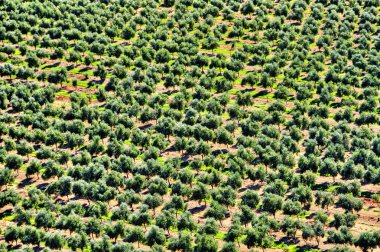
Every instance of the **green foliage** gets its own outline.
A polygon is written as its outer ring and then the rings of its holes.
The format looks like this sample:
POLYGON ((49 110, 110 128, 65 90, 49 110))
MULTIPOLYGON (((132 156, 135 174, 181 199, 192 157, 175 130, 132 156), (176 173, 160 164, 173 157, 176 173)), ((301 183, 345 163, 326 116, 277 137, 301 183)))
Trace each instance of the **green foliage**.
POLYGON ((235 251, 254 248, 308 249, 322 244, 326 251, 350 251, 345 245, 354 245, 364 251, 377 250, 379 237, 375 214, 378 201, 372 185, 380 182, 379 98, 379 4, 377 0, 355 1, 258 1, 129 0, 71 1, 19 1, 3 0, 0 5, 0 161, 0 218, 2 222, 0 251, 26 250, 139 251, 141 243, 151 247, 150 251, 235 251), (364 231, 360 225, 367 225, 372 230, 364 231), (298 241, 300 233, 305 242, 298 241))

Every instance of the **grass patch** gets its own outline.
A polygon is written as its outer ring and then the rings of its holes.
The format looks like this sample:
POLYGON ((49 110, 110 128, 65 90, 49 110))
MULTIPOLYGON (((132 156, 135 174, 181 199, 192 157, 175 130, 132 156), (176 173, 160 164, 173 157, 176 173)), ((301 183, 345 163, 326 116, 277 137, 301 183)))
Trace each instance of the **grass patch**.
POLYGON ((232 89, 227 92, 227 93, 233 95, 235 95, 240 91, 236 89, 232 89))
POLYGON ((215 235, 215 237, 216 239, 223 240, 224 236, 225 236, 226 232, 220 231, 215 235))
POLYGON ((78 86, 86 88, 88 87, 88 82, 86 81, 81 80, 77 80, 77 82, 78 86))
POLYGON ((111 211, 107 216, 101 216, 101 219, 106 220, 110 220, 112 216, 112 215, 111 211))
POLYGON ((63 97, 70 97, 70 94, 65 90, 61 90, 55 94, 58 96, 63 97))
POLYGON ((2 219, 8 221, 13 221, 15 219, 15 215, 10 215, 5 217, 2 219))
POLYGON ((54 64, 44 64, 40 66, 40 69, 56 70, 60 70, 61 69, 60 65, 54 64))
POLYGON ((328 192, 332 192, 341 187, 338 185, 331 185, 333 186, 329 186, 326 190, 328 192))
POLYGON ((277 244, 272 248, 278 249, 282 249, 284 251, 291 252, 295 252, 299 251, 299 247, 295 245, 289 245, 282 242, 282 243, 277 244))
POLYGON ((306 218, 311 215, 311 212, 307 211, 303 211, 301 214, 300 214, 296 216, 303 219, 306 218))

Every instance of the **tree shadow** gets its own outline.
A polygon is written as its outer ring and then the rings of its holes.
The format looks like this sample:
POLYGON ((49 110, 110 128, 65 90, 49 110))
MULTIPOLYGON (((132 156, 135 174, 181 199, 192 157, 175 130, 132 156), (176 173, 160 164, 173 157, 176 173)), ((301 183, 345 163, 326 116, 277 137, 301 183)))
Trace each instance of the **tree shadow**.
POLYGON ((1 213, 0 214, 0 219, 2 219, 8 216, 11 216, 12 214, 12 209, 8 209, 6 210, 1 213))
POLYGON ((44 251, 45 248, 44 248, 40 246, 35 245, 37 246, 33 247, 33 251, 35 252, 44 251))
POLYGON ((299 246, 297 251, 300 252, 304 252, 316 249, 318 249, 318 246, 317 245, 313 245, 308 244, 300 246, 299 246))
POLYGON ((161 93, 168 95, 169 95, 169 96, 173 94, 178 93, 178 90, 168 90, 161 93))
POLYGON ((178 151, 173 147, 175 146, 171 146, 164 151, 166 152, 173 152, 178 151))
POLYGON ((249 88, 246 88, 242 90, 241 89, 241 93, 245 93, 254 91, 257 90, 253 87, 249 88))
POLYGON ((253 95, 252 94, 252 98, 256 98, 267 95, 268 93, 269 95, 269 91, 265 90, 262 90, 257 93, 253 95))
POLYGON ((25 179, 21 181, 18 185, 18 188, 23 188, 28 185, 32 184, 32 178, 25 178, 25 179))
POLYGON ((192 214, 196 214, 205 210, 206 209, 206 205, 199 205, 201 206, 197 206, 193 208, 189 209, 189 212, 192 214))
POLYGON ((314 215, 315 217, 315 212, 312 213, 305 218, 307 219, 313 219, 314 215))
POLYGON ((58 62, 48 65, 45 66, 41 68, 43 69, 48 69, 56 67, 60 65, 60 62, 58 62))
POLYGON ((100 85, 104 83, 106 79, 102 79, 98 80, 92 80, 88 82, 88 87, 92 87, 100 85))
POLYGON ((290 24, 292 26, 300 26, 301 24, 301 22, 297 20, 293 20, 291 21, 295 21, 290 24))
POLYGON ((313 190, 319 190, 324 191, 328 189, 330 185, 330 183, 326 182, 324 182, 313 186, 312 189, 313 190))
POLYGON ((94 80, 92 80, 88 82, 88 87, 92 87, 96 85, 98 83, 94 80))
POLYGON ((260 65, 258 63, 252 60, 248 60, 250 61, 246 64, 249 66, 251 66, 260 65))
MULTIPOLYGON (((69 150, 67 149, 73 150, 69 148, 68 144, 65 143, 61 145, 60 148, 62 149, 69 150)), ((71 92, 70 90, 69 93, 71 92)))
POLYGON ((140 130, 145 130, 149 128, 154 124, 151 123, 149 123, 145 125, 139 127, 140 130))
POLYGON ((33 146, 35 152, 36 151, 37 151, 41 149, 42 147, 42 145, 41 144, 37 144, 33 146))
POLYGON ((248 186, 247 186, 243 188, 241 188, 237 191, 240 193, 241 192, 245 192, 247 190, 254 190, 256 191, 260 189, 261 187, 261 186, 257 184, 253 184, 248 186))
POLYGON ((57 204, 65 205, 66 203, 63 199, 59 198, 58 197, 55 201, 56 205, 57 204))
MULTIPOLYGON (((181 160, 185 162, 189 162, 188 161, 191 157, 191 156, 185 153, 186 154, 184 154, 181 156, 181 160)), ((182 165, 181 166, 182 168, 182 165)))
POLYGON ((239 40, 235 40, 237 39, 233 40, 226 41, 226 45, 227 45, 239 42, 239 40))
POLYGON ((80 68, 79 72, 82 73, 87 71, 91 69, 90 67, 85 67, 81 69, 80 68))
POLYGON ((337 102, 334 102, 330 104, 330 107, 334 108, 338 108, 341 107, 341 103, 337 102))
POLYGON ((376 194, 376 193, 368 191, 362 191, 360 195, 360 197, 369 198, 370 198, 374 195, 376 194))
POLYGON ((75 68, 75 65, 73 64, 68 66, 67 67, 68 72, 69 71, 75 68))
POLYGON ((244 192, 249 189, 246 187, 243 188, 240 188, 238 191, 238 193, 244 192))
POLYGON ((217 156, 221 154, 225 154, 229 152, 227 149, 219 149, 212 151, 212 155, 217 156))
POLYGON ((259 190, 262 186, 258 184, 253 184, 248 186, 245 188, 252 190, 259 190))
POLYGON ((310 103, 312 105, 321 103, 320 102, 320 101, 317 97, 317 99, 313 99, 310 103))
POLYGON ((299 238, 296 237, 296 238, 289 237, 285 236, 286 237, 282 237, 279 241, 279 243, 283 243, 282 242, 286 244, 292 244, 290 245, 298 244, 300 242, 299 238))
POLYGON ((38 185, 37 184, 37 188, 40 190, 45 190, 49 183, 45 182, 46 183, 42 183, 38 185))
POLYGON ((185 168, 185 167, 189 166, 190 162, 188 160, 190 158, 186 158, 188 159, 184 160, 183 161, 181 164, 181 168, 185 168))
POLYGON ((13 245, 11 244, 7 246, 8 251, 11 251, 18 250, 22 248, 22 244, 13 245))
POLYGON ((76 195, 70 199, 72 201, 77 200, 81 200, 85 198, 78 196, 76 195))
POLYGON ((13 109, 10 109, 6 112, 9 114, 14 114, 19 113, 13 109))

